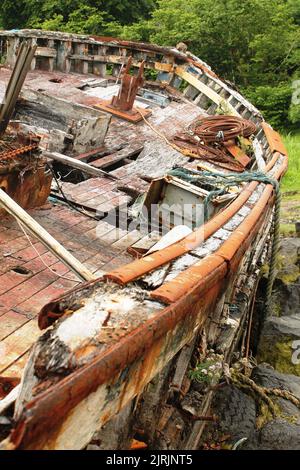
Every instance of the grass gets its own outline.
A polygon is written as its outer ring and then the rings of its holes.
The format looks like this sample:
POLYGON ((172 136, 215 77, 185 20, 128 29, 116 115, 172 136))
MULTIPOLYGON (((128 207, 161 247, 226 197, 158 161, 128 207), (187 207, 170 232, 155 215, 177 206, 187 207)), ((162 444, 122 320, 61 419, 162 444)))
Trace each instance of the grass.
POLYGON ((282 181, 281 188, 283 193, 294 191, 300 191, 300 133, 296 133, 294 134, 288 134, 283 137, 284 143, 287 149, 289 157, 289 163, 288 170, 284 177, 282 181))
POLYGON ((295 232, 295 222, 300 220, 300 133, 298 132, 293 134, 291 133, 283 136, 283 139, 288 152, 289 158, 288 170, 283 179, 281 185, 282 195, 281 218, 280 231, 283 236, 292 236, 295 232))

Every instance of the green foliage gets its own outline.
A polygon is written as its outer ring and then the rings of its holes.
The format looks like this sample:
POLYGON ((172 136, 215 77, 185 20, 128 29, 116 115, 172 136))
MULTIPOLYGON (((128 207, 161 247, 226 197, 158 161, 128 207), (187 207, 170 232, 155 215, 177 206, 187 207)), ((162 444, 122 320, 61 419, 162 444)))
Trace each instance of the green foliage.
POLYGON ((190 379, 195 381, 199 383, 205 383, 209 384, 214 382, 218 382, 219 379, 223 371, 223 367, 222 362, 225 358, 223 356, 215 353, 211 350, 206 358, 204 362, 198 362, 193 370, 190 370, 189 375, 190 379))
POLYGON ((207 361, 202 363, 198 363, 195 369, 191 370, 189 374, 190 379, 199 383, 210 383, 212 379, 212 374, 209 375, 208 370, 213 364, 213 361, 207 361))
POLYGON ((244 90, 244 93, 257 108, 261 110, 266 120, 274 127, 278 129, 285 129, 289 124, 289 111, 292 95, 292 87, 288 84, 281 84, 277 86, 260 86, 251 88, 244 90))
POLYGON ((17 2, 13 2, 10 0, 2 0, 0 6, 0 22, 3 28, 12 29, 21 28, 25 25, 28 18, 27 9, 27 4, 26 0, 21 0, 17 2))
POLYGON ((2 0, 0 4, 0 25, 7 29, 16 28, 33 27, 70 32, 114 36, 134 40, 149 41, 163 45, 174 46, 179 42, 186 43, 190 51, 209 63, 220 76, 234 83, 243 89, 275 127, 287 127, 292 128, 300 124, 299 104, 292 101, 292 81, 300 77, 300 0, 215 0, 43 0, 21 0, 17 2, 10 0, 2 0))
POLYGON ((23 0, 16 2, 9 0, 2 0, 0 7, 0 16, 3 27, 8 29, 26 27, 36 27, 46 29, 59 29, 64 31, 81 32, 92 34, 104 34, 108 31, 115 31, 117 26, 119 26, 133 23, 148 17, 155 6, 155 0, 66 0, 23 0))
POLYGON ((138 40, 145 40, 164 45, 175 45, 179 41, 185 42, 191 51, 209 63, 220 75, 235 83, 245 90, 248 97, 256 104, 275 127, 291 127, 299 123, 299 106, 291 103, 292 92, 291 87, 292 76, 299 70, 300 58, 300 30, 298 22, 300 15, 299 0, 242 0, 185 0, 159 0, 157 9, 154 11, 151 19, 123 28, 122 37, 138 40))

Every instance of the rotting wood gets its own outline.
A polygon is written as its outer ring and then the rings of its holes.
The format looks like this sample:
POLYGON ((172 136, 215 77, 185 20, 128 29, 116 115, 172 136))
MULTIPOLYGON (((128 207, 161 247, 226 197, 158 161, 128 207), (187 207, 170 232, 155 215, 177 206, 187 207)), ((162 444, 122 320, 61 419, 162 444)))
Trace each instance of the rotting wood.
POLYGON ((116 177, 104 171, 93 166, 83 162, 80 160, 55 152, 47 152, 47 151, 42 154, 46 157, 53 160, 58 161, 70 167, 78 169, 90 175, 97 177, 105 177, 113 180, 117 180, 116 177))
MULTIPOLYGON (((114 413, 118 414, 130 400, 133 395, 140 397, 142 385, 142 381, 144 385, 151 379, 152 365, 158 369, 157 363, 163 362, 170 366, 170 358, 176 348, 179 347, 178 352, 182 346, 182 342, 178 345, 179 338, 177 335, 178 328, 181 327, 178 302, 182 304, 179 306, 185 310, 185 320, 188 321, 195 313, 196 309, 195 302, 202 307, 200 296, 204 302, 210 303, 212 310, 209 312, 203 310, 203 317, 209 313, 210 320, 215 321, 214 315, 219 308, 219 301, 214 305, 223 287, 228 290, 225 292, 231 291, 231 286, 226 285, 227 281, 233 283, 236 281, 235 275, 238 270, 238 264, 243 262, 246 257, 243 251, 248 244, 241 241, 242 245, 236 257, 231 257, 232 253, 225 253, 226 260, 228 265, 226 274, 231 278, 219 279, 218 272, 213 280, 208 276, 206 276, 204 282, 200 282, 195 286, 191 285, 193 294, 189 292, 177 301, 172 304, 168 310, 170 315, 164 318, 164 322, 160 322, 158 326, 154 323, 149 322, 149 318, 142 318, 137 316, 137 322, 130 325, 134 330, 121 331, 121 337, 118 338, 118 343, 116 336, 122 329, 119 323, 113 333, 113 340, 111 341, 110 333, 108 327, 111 320, 111 313, 104 319, 103 326, 104 332, 109 333, 105 337, 106 343, 98 346, 97 352, 98 356, 93 357, 95 344, 90 336, 88 339, 88 344, 82 346, 79 351, 76 348, 77 355, 75 359, 79 367, 73 371, 72 366, 73 357, 68 356, 71 359, 67 365, 69 374, 64 378, 64 374, 60 375, 60 370, 54 368, 57 366, 55 353, 64 352, 61 355, 57 354, 59 360, 63 360, 67 354, 59 348, 54 349, 54 356, 51 355, 52 350, 48 356, 48 350, 44 349, 44 357, 40 358, 36 365, 36 371, 44 381, 40 382, 34 392, 33 400, 28 404, 26 398, 21 407, 25 409, 19 424, 17 432, 13 434, 14 442, 18 447, 20 443, 25 446, 35 445, 34 438, 40 439, 40 435, 37 431, 35 426, 40 427, 40 434, 50 432, 50 440, 47 442, 43 441, 40 447, 67 445, 72 443, 72 439, 76 439, 76 446, 81 446, 91 432, 92 429, 106 422, 114 413), (128 337, 128 349, 118 349, 119 355, 114 356, 115 350, 126 334, 128 337), (162 347, 162 341, 168 344, 170 355, 166 354, 167 357, 161 357, 165 351, 162 347), (90 366, 95 365, 90 375, 84 373, 83 369, 86 365, 90 366), (54 371, 55 379, 50 375, 42 376, 48 369, 54 371), (24 436, 23 432, 28 433, 28 428, 30 437, 34 439, 27 445, 28 441, 28 436, 23 440, 24 436), (40 412, 41 421, 31 422, 37 418, 33 415, 40 412), (78 429, 78 419, 81 425, 77 435, 74 437, 74 428, 78 429), (105 407, 101 410, 103 413, 99 420, 99 403, 105 407), (104 383, 99 378, 99 376, 106 381, 101 394, 99 390, 104 383), (100 355, 103 361, 96 366, 93 361, 98 361, 100 355), (154 331, 154 339, 149 340, 149 335, 154 331), (56 421, 58 413, 62 419, 59 423, 56 421), (82 372, 82 382, 76 381, 82 372), (52 403, 53 407, 48 406, 48 398, 52 403), (207 289, 212 290, 211 296, 207 293, 207 289), (146 326, 150 328, 150 333, 145 330, 146 326), (212 286, 213 281, 216 283, 215 290, 212 286), (117 403, 111 403, 116 397, 117 403), (40 408, 39 398, 43 402, 40 408), (135 334, 135 327, 139 334, 135 334), (55 384, 59 390, 55 397, 57 390, 55 384), (97 389, 98 383, 102 384, 97 389), (56 384, 51 380, 57 380, 56 384), (57 409, 57 415, 53 410, 57 409), (50 354, 50 359, 47 363, 47 361, 50 354), (60 426, 63 420, 62 429, 60 426), (45 416, 46 421, 42 421, 45 416), (68 388, 67 384, 72 385, 68 388), (90 358, 92 362, 88 362, 90 358), (53 422, 51 420, 53 414, 53 422)), ((87 73, 89 70, 88 63, 89 57, 85 53, 91 46, 84 45, 78 37, 74 43, 74 50, 78 56, 83 55, 80 59, 75 59, 80 62, 72 64, 77 72, 87 73)), ((50 307, 48 313, 53 315, 52 321, 65 313, 65 318, 60 319, 53 329, 64 321, 70 327, 69 319, 76 316, 72 309, 72 305, 65 304, 63 299, 59 305, 53 303, 53 312, 50 307)), ((215 92, 219 92, 223 85, 211 80, 201 72, 195 69, 196 65, 194 63, 195 67, 185 68, 187 71, 191 70, 191 74, 208 84, 209 88, 215 92)), ((101 50, 101 54, 105 57, 112 53, 121 57, 123 53, 125 57, 128 50, 121 49, 118 41, 114 41, 114 50, 110 43, 109 51, 101 50)), ((175 443, 183 441, 178 440, 178 435, 182 433, 183 429, 180 421, 178 427, 176 423, 170 423, 171 434, 174 438, 175 443)), ((186 325, 186 331, 179 331, 184 335, 189 334, 192 338, 199 325, 191 323, 183 324, 183 330, 186 325)), ((119 176, 124 177, 125 185, 129 180, 129 176, 134 178, 136 174, 130 175, 131 168, 119 168, 119 176)), ((255 192, 250 204, 254 204, 258 201, 260 188, 254 185, 249 185, 255 192)), ((166 56, 167 66, 171 66, 175 70, 177 65, 174 61, 174 56, 166 56)), ((231 233, 225 230, 220 233, 218 227, 219 236, 218 243, 226 239, 231 233)), ((249 112, 239 101, 239 99, 235 99, 234 108, 243 107, 242 113, 249 112)), ((204 248, 214 249, 216 239, 212 238, 204 248), (210 241, 214 243, 209 244, 210 241)), ((210 221, 210 229, 216 231, 216 221, 210 221)), ((240 223, 247 214, 247 213, 237 217, 235 222, 240 223)), ((149 49, 144 55, 144 52, 140 53, 139 60, 143 60, 145 55, 149 55, 149 49)), ((127 287, 130 289, 140 286, 139 280, 137 284, 131 284, 127 287)), ((102 204, 101 199, 96 196, 92 202, 102 204)), ((173 270, 183 259, 178 258, 178 262, 173 262, 173 270)), ((115 75, 119 72, 119 67, 113 67, 113 74, 115 75)), ((208 112, 214 112, 216 105, 214 104, 209 108, 208 112)), ((182 257, 192 262, 194 258, 189 258, 190 254, 182 257)), ((211 235, 205 226, 205 235, 207 238, 211 235)), ((199 316, 199 321, 202 328, 204 319, 199 316)), ((174 415, 176 419, 180 413, 178 408, 174 415)), ((66 67, 70 66, 70 60, 66 58, 66 67)), ((223 93, 221 98, 228 98, 229 94, 223 93)), ((100 280, 100 284, 105 286, 107 281, 100 280)), ((254 224, 252 228, 255 233, 258 226, 254 224)), ((143 162, 139 162, 140 168, 143 171, 143 162)), ((47 47, 53 47, 53 43, 48 42, 47 47)), ((166 127, 162 130, 168 135, 168 130, 166 127)), ((267 141, 264 146, 264 153, 268 145, 267 141)), ((252 193, 247 187, 248 197, 252 193)), ((165 315, 165 310, 158 312, 162 315, 165 315)), ((125 135, 124 126, 122 135, 120 139, 125 135)), ((49 60, 49 67, 53 66, 53 59, 51 64, 49 60)), ((220 217, 220 220, 224 223, 225 218, 220 217)), ((237 227, 233 224, 230 231, 237 227)), ((236 217, 231 215, 231 222, 236 217)), ((157 322, 159 322, 159 315, 157 315, 157 322)), ((96 52, 100 53, 98 46, 96 52)), ((29 400, 31 399, 30 393, 28 394, 29 400)), ((225 86, 221 91, 225 92, 225 86)), ((129 135, 131 128, 129 123, 129 135)), ((204 324, 207 324, 208 316, 204 324)), ((184 385, 184 391, 188 387, 184 385)), ((179 77, 173 76, 174 80, 179 77)), ((69 46, 73 44, 70 40, 69 46)), ((132 134, 130 139, 134 140, 132 134)), ((185 377, 185 384, 188 382, 185 377)), ((166 73, 161 75, 166 77, 166 73)), ((144 312, 139 310, 139 314, 144 312)), ((206 337, 205 332, 202 336, 206 337)), ((156 59, 153 54, 153 60, 156 59)), ((126 245, 126 237, 124 241, 126 245)), ((98 63, 98 70, 100 66, 98 63)), ((136 126, 140 128, 143 126, 136 126)), ((153 273, 158 272, 154 270, 153 273)))
POLYGON ((27 43, 23 42, 21 45, 12 74, 11 75, 9 83, 7 87, 3 102, 0 107, 0 136, 2 135, 6 128, 14 110, 17 99, 22 87, 28 71, 36 50, 36 46, 32 46, 31 43, 27 43))
POLYGON ((177 360, 176 365, 175 371, 170 386, 171 390, 178 392, 182 391, 181 390, 182 384, 187 371, 187 369, 190 363, 191 357, 193 353, 195 345, 197 339, 197 335, 195 335, 194 339, 182 349, 177 360))
MULTIPOLYGON (((226 228, 226 224, 244 205, 255 191, 259 183, 254 181, 246 186, 235 200, 231 203, 229 207, 225 209, 214 217, 203 226, 195 230, 192 234, 175 244, 149 256, 135 261, 121 268, 106 274, 107 278, 115 281, 121 284, 125 284, 143 275, 184 254, 200 245, 205 240, 223 226, 226 228)), ((274 158, 268 163, 266 170, 272 169, 280 155, 275 153, 274 158)), ((287 166, 287 162, 285 158, 279 169, 280 176, 285 173, 287 166)), ((266 189, 268 194, 273 188, 269 185, 266 189)), ((254 213, 260 212, 261 208, 259 205, 254 213)))

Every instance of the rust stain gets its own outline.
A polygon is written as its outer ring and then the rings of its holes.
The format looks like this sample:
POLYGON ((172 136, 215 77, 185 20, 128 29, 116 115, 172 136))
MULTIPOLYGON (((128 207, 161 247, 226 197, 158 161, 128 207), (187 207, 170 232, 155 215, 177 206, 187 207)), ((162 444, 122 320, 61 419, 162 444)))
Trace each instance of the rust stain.
MULTIPOLYGON (((104 278, 109 279, 122 285, 126 284, 188 252, 192 249, 200 245, 203 241, 207 239, 234 216, 250 197, 258 185, 258 182, 253 181, 245 188, 230 206, 214 217, 203 226, 196 230, 185 238, 178 242, 166 248, 114 270, 104 275, 104 278)), ((266 167, 267 172, 273 167, 279 156, 277 152, 266 167)), ((284 161, 280 174, 284 172, 287 166, 287 160, 284 161)))
POLYGON ((143 370, 144 384, 147 379, 144 372, 151 370, 151 363, 154 367, 157 359, 157 354, 161 354, 160 342, 166 337, 167 333, 178 327, 179 334, 186 335, 184 322, 192 335, 193 325, 205 322, 206 313, 216 300, 219 291, 224 287, 224 283, 220 283, 208 291, 206 296, 199 296, 199 289, 194 289, 178 302, 167 307, 162 311, 124 337, 117 343, 111 346, 105 351, 97 356, 90 362, 63 379, 58 383, 39 395, 26 405, 23 415, 12 436, 13 442, 17 444, 19 448, 41 448, 54 434, 58 433, 70 412, 85 398, 96 390, 101 385, 108 382, 137 359, 149 354, 153 346, 156 351, 146 363, 143 370))
POLYGON ((142 450, 148 448, 148 446, 145 442, 134 439, 133 438, 130 444, 129 450, 142 450))
MULTIPOLYGON (((0 140, 0 147, 2 150, 0 153, 0 187, 22 207, 28 209, 43 205, 49 196, 51 187, 52 175, 45 172, 46 159, 38 157, 39 136, 31 136, 27 138, 21 135, 15 135, 11 133, 7 133, 4 140, 0 140)), ((5 209, 0 209, 0 213, 5 213, 5 209)))
POLYGON ((281 138, 280 134, 271 128, 267 123, 263 122, 262 126, 271 150, 274 154, 274 152, 278 152, 286 156, 288 155, 286 147, 285 147, 281 138))
POLYGON ((6 396, 20 383, 20 379, 17 377, 4 377, 0 376, 0 399, 2 399, 6 396))
POLYGON ((225 145, 227 149, 236 160, 245 168, 251 161, 251 159, 243 152, 241 148, 234 144, 236 143, 232 142, 227 142, 229 143, 225 143, 225 145))
MULTIPOLYGON (((272 185, 267 185, 262 195, 249 214, 239 226, 214 254, 208 256, 185 271, 181 273, 174 279, 151 292, 151 298, 170 304, 176 301, 196 285, 203 286, 210 282, 215 283, 217 279, 223 278, 232 267, 231 263, 234 258, 237 258, 236 263, 239 262, 255 235, 265 219, 265 215, 269 205, 273 202, 272 194, 273 190, 272 185)), ((287 165, 286 159, 283 164, 276 172, 274 176, 277 180, 285 170, 287 165)))

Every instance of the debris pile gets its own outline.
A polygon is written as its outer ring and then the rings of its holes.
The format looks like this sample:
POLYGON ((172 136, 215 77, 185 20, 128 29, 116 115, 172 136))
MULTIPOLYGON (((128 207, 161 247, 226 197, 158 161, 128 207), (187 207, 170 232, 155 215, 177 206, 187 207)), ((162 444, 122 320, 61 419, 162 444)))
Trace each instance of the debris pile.
POLYGON ((245 139, 256 133, 256 125, 251 121, 238 117, 232 116, 218 115, 209 117, 201 117, 190 125, 187 132, 178 133, 174 136, 173 141, 178 147, 190 151, 193 156, 197 158, 214 161, 225 168, 232 170, 241 172, 249 164, 251 160, 244 150, 244 147, 251 147, 251 142, 245 139))

